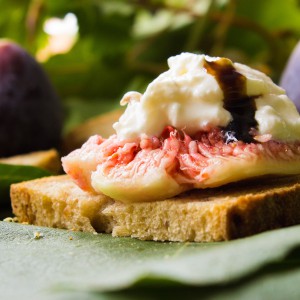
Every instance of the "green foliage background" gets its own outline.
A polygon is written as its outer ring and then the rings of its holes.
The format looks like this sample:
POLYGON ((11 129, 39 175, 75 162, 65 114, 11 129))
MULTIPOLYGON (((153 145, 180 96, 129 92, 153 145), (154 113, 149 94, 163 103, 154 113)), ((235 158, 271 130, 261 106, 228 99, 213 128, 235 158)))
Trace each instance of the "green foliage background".
POLYGON ((45 44, 47 37, 43 30, 44 21, 51 17, 62 17, 71 11, 77 16, 79 25, 79 38, 74 47, 66 54, 54 56, 43 64, 70 115, 73 123, 116 107, 123 93, 129 90, 136 90, 143 92, 148 82, 167 68, 166 60, 170 56, 185 51, 195 52, 218 56, 226 56, 236 61, 248 64, 267 73, 277 82, 292 49, 300 38, 300 5, 298 0, 250 0, 139 0, 133 1, 97 0, 50 1, 44 0, 0 0, 0 37, 15 40, 34 56, 45 44))

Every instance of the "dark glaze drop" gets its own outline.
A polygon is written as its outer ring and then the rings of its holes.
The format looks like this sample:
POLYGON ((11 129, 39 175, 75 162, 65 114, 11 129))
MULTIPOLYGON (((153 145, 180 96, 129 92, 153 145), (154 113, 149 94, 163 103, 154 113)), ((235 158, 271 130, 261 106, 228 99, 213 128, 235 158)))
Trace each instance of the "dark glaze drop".
POLYGON ((254 141, 250 133, 251 128, 257 128, 257 122, 255 118, 256 105, 254 100, 258 96, 247 96, 246 89, 246 77, 237 72, 232 62, 226 58, 221 58, 214 61, 209 61, 205 60, 204 67, 209 74, 213 75, 219 84, 224 94, 223 105, 224 108, 232 114, 232 121, 224 128, 225 134, 224 136, 227 137, 227 143, 236 139, 249 143, 254 141))

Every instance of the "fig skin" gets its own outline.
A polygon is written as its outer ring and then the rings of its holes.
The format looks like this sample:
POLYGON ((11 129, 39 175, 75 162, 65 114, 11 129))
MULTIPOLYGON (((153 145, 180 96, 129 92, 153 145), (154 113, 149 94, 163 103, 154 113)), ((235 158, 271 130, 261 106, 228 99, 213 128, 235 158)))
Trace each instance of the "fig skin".
POLYGON ((5 157, 40 150, 59 147, 61 136, 63 121, 62 105, 47 76, 38 63, 26 51, 16 44, 9 41, 0 41, 0 146, 0 157, 5 157))
POLYGON ((294 103, 296 106, 298 111, 300 112, 300 75, 299 77, 300 71, 300 43, 299 41, 292 53, 283 72, 279 85, 285 89, 288 96, 294 103))

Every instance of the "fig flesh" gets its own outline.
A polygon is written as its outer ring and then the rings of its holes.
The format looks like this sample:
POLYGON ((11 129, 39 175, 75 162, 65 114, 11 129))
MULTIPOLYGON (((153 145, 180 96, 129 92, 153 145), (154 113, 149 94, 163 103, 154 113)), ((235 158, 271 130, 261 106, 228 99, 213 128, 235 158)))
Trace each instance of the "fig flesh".
POLYGON ((59 146, 62 128, 62 107, 60 101, 51 84, 47 76, 39 64, 26 51, 16 44, 9 41, 0 41, 0 146, 0 157, 5 157, 29 152, 39 150, 45 150, 50 148, 59 146))
POLYGON ((67 156, 63 158, 63 165, 64 169, 82 189, 99 193, 103 193, 117 200, 124 202, 134 202, 159 200, 174 196, 184 191, 195 188, 201 189, 221 186, 228 183, 265 175, 290 175, 299 173, 300 165, 300 141, 288 143, 266 139, 260 143, 246 143, 242 141, 228 142, 224 141, 224 133, 218 128, 213 128, 208 132, 199 132, 192 137, 168 125, 159 137, 149 137, 145 135, 137 140, 122 140, 114 135, 105 140, 99 136, 93 136, 79 149, 72 152, 67 156))

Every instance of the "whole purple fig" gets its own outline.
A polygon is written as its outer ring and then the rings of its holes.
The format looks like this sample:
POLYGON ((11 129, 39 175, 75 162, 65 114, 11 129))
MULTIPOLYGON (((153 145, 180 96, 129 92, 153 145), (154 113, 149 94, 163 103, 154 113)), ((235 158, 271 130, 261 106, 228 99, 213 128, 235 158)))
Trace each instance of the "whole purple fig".
POLYGON ((286 92, 289 97, 295 104, 299 112, 300 112, 300 41, 292 53, 285 68, 280 81, 280 86, 284 88, 286 92))
POLYGON ((58 147, 60 140, 63 120, 62 115, 62 107, 59 99, 45 73, 37 62, 23 49, 14 43, 7 41, 0 41, 0 157, 4 157, 32 151, 48 149, 52 147, 58 147))

